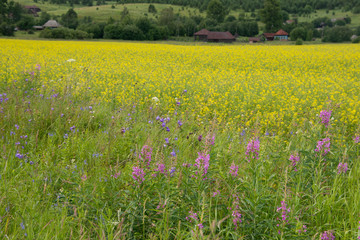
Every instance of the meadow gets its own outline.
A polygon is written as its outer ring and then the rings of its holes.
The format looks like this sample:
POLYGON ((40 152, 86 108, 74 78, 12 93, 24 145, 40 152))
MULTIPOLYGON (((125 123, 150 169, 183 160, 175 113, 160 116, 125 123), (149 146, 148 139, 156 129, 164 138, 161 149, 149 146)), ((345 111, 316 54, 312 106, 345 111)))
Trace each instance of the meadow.
POLYGON ((356 239, 360 239, 360 130, 359 125, 360 97, 360 44, 331 44, 294 46, 189 44, 184 45, 114 42, 33 41, 0 39, 0 239, 356 239))

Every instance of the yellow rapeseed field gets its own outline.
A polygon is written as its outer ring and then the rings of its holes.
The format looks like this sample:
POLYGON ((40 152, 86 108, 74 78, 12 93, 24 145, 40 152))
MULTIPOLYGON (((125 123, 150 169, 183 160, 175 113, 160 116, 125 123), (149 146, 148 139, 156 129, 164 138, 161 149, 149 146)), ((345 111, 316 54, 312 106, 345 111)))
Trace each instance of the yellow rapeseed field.
POLYGON ((72 93, 81 95, 85 93, 95 101, 115 101, 121 104, 149 104, 154 96, 160 100, 161 108, 165 111, 174 112, 177 99, 181 101, 180 112, 193 117, 200 122, 212 119, 229 130, 238 131, 250 126, 257 126, 264 132, 275 132, 280 135, 296 130, 299 125, 305 124, 305 119, 315 119, 321 110, 333 109, 334 124, 341 124, 351 131, 355 131, 359 123, 360 99, 360 44, 292 46, 244 45, 179 45, 114 42, 27 41, 1 39, 0 44, 0 75, 2 80, 15 85, 20 84, 35 71, 35 79, 40 84, 59 92, 72 85, 72 93))

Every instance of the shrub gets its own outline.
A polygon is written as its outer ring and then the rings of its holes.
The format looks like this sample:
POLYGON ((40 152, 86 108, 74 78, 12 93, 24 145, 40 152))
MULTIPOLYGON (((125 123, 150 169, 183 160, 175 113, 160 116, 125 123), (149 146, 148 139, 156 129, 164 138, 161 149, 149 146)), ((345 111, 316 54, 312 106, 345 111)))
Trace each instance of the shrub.
POLYGON ((9 25, 6 23, 2 23, 0 26, 0 35, 9 36, 14 36, 14 27, 13 25, 9 25))
POLYGON ((354 39, 353 38, 352 43, 360 43, 360 37, 358 37, 354 39))
POLYGON ((299 37, 296 41, 295 45, 303 45, 303 40, 300 38, 299 37))
POLYGON ((324 29, 326 30, 324 32, 324 38, 321 40, 324 42, 339 42, 350 41, 350 39, 352 35, 352 30, 345 26, 336 26, 338 27, 324 29))
POLYGON ((80 30, 76 30, 65 28, 58 28, 56 29, 46 29, 41 32, 40 37, 44 38, 63 39, 79 39, 79 40, 92 38, 92 34, 87 34, 89 33, 80 30))
POLYGON ((291 40, 295 41, 296 40, 300 38, 300 39, 305 40, 306 40, 307 34, 307 32, 305 28, 301 27, 297 27, 290 32, 290 36, 291 40))

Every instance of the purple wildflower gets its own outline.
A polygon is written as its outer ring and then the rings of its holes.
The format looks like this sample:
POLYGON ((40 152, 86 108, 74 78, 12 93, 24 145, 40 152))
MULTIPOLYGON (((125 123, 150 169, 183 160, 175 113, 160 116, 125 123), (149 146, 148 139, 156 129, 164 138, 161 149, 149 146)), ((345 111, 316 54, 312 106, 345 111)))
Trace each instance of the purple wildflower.
POLYGON ((299 161, 300 158, 298 154, 297 153, 295 154, 290 156, 289 161, 290 159, 292 167, 294 167, 294 171, 298 171, 297 170, 296 166, 299 161))
POLYGON ((178 122, 179 127, 181 127, 183 124, 179 119, 178 122))
POLYGON ((189 211, 190 215, 186 217, 186 220, 190 222, 194 221, 192 220, 199 221, 197 214, 197 213, 192 212, 194 211, 189 211))
POLYGON ((170 132, 170 131, 169 127, 166 127, 166 131, 169 132, 170 132))
POLYGON ((238 172, 239 166, 238 166, 233 163, 231 164, 233 165, 231 165, 229 173, 234 177, 238 176, 238 172))
POLYGON ((347 172, 348 168, 348 164, 346 163, 339 163, 338 167, 337 168, 338 172, 337 172, 338 174, 345 173, 347 172))
POLYGON ((172 157, 175 157, 176 155, 175 151, 173 151, 170 153, 172 157))
POLYGON ((197 162, 193 165, 195 166, 200 170, 202 170, 203 174, 202 174, 203 176, 207 173, 209 165, 210 155, 202 152, 198 152, 198 158, 194 161, 197 162))
MULTIPOLYGON (((258 159, 260 146, 260 141, 257 139, 253 139, 255 140, 252 140, 248 143, 246 153, 244 154, 249 155, 250 153, 254 153, 254 155, 252 155, 252 158, 254 158, 258 159)), ((250 158, 248 161, 250 162, 250 158)), ((247 156, 246 159, 248 159, 247 156)))
POLYGON ((335 240, 335 236, 334 236, 332 231, 326 231, 322 233, 321 236, 321 240, 335 240))
POLYGON ((281 214, 282 222, 286 223, 288 222, 287 217, 288 219, 288 215, 286 215, 290 212, 290 208, 288 208, 287 203, 286 205, 285 201, 281 201, 281 206, 277 208, 277 212, 281 212, 281 214))
POLYGON ((202 139, 202 135, 199 135, 198 140, 199 141, 203 140, 202 139))
POLYGON ((242 222, 241 217, 243 216, 237 211, 239 210, 235 210, 232 212, 233 222, 234 226, 235 224, 235 231, 238 226, 238 224, 242 222))
POLYGON ((173 167, 169 170, 171 178, 173 175, 174 177, 175 170, 176 172, 176 167, 173 167))
POLYGON ((323 152, 322 155, 325 156, 329 151, 330 153, 330 138, 325 138, 323 139, 319 141, 318 140, 317 146, 315 150, 315 152, 323 152))
POLYGON ((204 227, 202 223, 201 223, 197 225, 199 228, 199 229, 203 229, 204 227))
MULTIPOLYGON (((154 171, 162 174, 166 175, 166 173, 165 164, 160 163, 156 163, 157 167, 154 171)), ((155 177, 158 175, 156 173, 152 175, 155 177)))
POLYGON ((165 141, 168 145, 169 143, 169 138, 165 138, 165 141))
POLYGON ((215 192, 213 192, 212 197, 214 197, 218 195, 220 195, 220 191, 218 190, 215 192))
POLYGON ((332 111, 328 111, 324 110, 320 112, 320 114, 321 122, 326 126, 330 125, 329 124, 330 119, 332 111))
POLYGON ((147 165, 145 166, 149 166, 151 161, 152 153, 152 148, 147 145, 144 145, 142 149, 141 150, 141 155, 139 156, 140 160, 141 160, 147 165))
POLYGON ((354 139, 354 143, 359 143, 360 141, 360 135, 356 135, 358 136, 354 136, 353 141, 354 139))
POLYGON ((132 175, 133 179, 139 183, 140 184, 145 180, 144 175, 145 177, 145 173, 143 169, 138 167, 135 167, 134 165, 132 175))

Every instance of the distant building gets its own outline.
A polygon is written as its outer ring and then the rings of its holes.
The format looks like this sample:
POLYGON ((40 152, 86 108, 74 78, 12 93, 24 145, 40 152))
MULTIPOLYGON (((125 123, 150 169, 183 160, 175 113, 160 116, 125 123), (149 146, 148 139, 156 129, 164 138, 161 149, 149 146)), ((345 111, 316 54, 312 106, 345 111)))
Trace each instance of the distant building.
POLYGON ((195 33, 194 34, 195 41, 196 40, 211 42, 220 42, 231 43, 236 40, 235 36, 234 36, 229 32, 216 32, 208 31, 207 29, 203 29, 195 33))
POLYGON ((254 43, 261 42, 261 38, 257 37, 250 37, 249 39, 249 43, 254 43))
POLYGON ((62 26, 55 20, 50 20, 46 22, 43 26, 45 28, 58 28, 62 26))
POLYGON ((267 41, 273 41, 274 39, 275 33, 263 33, 262 35, 264 36, 267 41))
POLYGON ((33 15, 33 16, 37 17, 40 16, 36 13, 41 12, 41 9, 39 7, 35 6, 24 6, 25 9, 28 13, 33 15))
POLYGON ((261 35, 265 37, 267 41, 280 40, 284 41, 288 40, 289 34, 283 30, 281 29, 275 33, 264 33, 261 35))
POLYGON ((283 30, 281 28, 279 31, 275 33, 274 38, 274 40, 288 40, 289 34, 283 30))
POLYGON ((210 31, 207 30, 207 29, 203 29, 199 31, 195 33, 194 32, 194 36, 195 40, 206 41, 207 39, 207 37, 210 32, 210 31))
POLYGON ((291 24, 295 23, 295 20, 288 20, 287 19, 286 24, 291 24))

